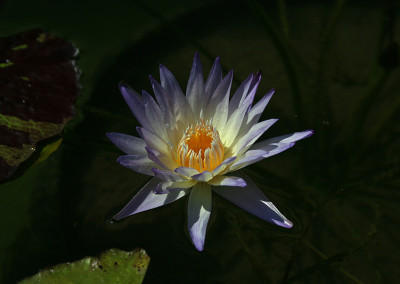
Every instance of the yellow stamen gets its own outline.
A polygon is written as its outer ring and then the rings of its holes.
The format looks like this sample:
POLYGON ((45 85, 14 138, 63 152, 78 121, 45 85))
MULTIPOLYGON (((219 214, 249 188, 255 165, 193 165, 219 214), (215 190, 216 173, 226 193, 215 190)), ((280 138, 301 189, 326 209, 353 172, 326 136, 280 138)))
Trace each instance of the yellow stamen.
POLYGON ((194 168, 201 172, 206 171, 204 170, 210 171, 214 170, 223 160, 224 152, 224 148, 219 136, 218 132, 212 125, 210 121, 199 121, 194 125, 188 125, 187 129, 184 131, 183 136, 178 146, 177 157, 177 161, 181 166, 194 168))

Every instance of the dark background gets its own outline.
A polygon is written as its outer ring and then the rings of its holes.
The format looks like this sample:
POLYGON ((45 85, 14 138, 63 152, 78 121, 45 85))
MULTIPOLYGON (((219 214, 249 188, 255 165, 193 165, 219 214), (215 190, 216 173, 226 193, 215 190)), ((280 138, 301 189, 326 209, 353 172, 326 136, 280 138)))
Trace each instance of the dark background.
POLYGON ((398 270, 400 249, 399 223, 400 155, 399 151, 400 119, 399 25, 398 16, 400 9, 398 1, 283 1, 185 1, 181 0, 161 1, 42 1, 2 0, 0 4, 0 37, 39 27, 71 42, 81 51, 76 63, 82 72, 81 81, 83 89, 76 106, 77 115, 65 128, 63 145, 49 159, 28 169, 17 178, 0 186, 0 263, 1 283, 14 283, 48 266, 98 254, 110 248, 129 250, 139 247, 146 249, 151 259, 145 283, 396 283, 400 279, 398 270), (247 168, 246 172, 295 225, 291 230, 283 229, 258 219, 213 194, 213 211, 208 227, 205 250, 197 253, 189 238, 186 221, 186 198, 164 207, 136 215, 117 223, 110 222, 110 218, 138 191, 148 178, 120 166, 115 159, 122 153, 105 138, 105 132, 114 131, 136 135, 136 122, 118 91, 117 85, 120 80, 128 82, 134 89, 151 91, 148 74, 158 77, 158 63, 167 66, 185 89, 195 51, 199 51, 206 77, 215 57, 220 56, 225 70, 234 69, 234 88, 252 72, 263 71, 263 77, 256 100, 273 87, 277 90, 261 119, 280 118, 279 122, 261 139, 307 129, 316 129, 315 134, 288 151, 247 168))

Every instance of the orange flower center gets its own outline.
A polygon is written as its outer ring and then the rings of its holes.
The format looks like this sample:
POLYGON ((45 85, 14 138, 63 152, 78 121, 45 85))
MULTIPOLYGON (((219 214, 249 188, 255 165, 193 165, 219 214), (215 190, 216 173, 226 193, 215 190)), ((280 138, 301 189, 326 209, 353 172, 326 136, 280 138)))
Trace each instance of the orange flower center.
POLYGON ((218 132, 212 125, 210 121, 199 121, 194 125, 188 125, 188 126, 183 135, 178 146, 177 161, 181 166, 194 168, 201 172, 206 171, 211 171, 217 167, 223 160, 224 152, 224 148, 219 136, 218 132))

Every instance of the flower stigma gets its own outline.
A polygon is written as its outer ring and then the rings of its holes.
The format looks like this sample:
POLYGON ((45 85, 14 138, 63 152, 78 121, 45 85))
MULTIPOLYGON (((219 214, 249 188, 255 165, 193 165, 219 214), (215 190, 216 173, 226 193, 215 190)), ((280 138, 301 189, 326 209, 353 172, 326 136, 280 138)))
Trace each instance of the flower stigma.
POLYGON ((213 126, 210 119, 206 121, 202 120, 195 124, 188 124, 187 128, 184 132, 178 146, 177 157, 177 163, 184 167, 191 167, 201 172, 214 170, 223 161, 224 153, 224 147, 222 143, 217 130, 213 126))

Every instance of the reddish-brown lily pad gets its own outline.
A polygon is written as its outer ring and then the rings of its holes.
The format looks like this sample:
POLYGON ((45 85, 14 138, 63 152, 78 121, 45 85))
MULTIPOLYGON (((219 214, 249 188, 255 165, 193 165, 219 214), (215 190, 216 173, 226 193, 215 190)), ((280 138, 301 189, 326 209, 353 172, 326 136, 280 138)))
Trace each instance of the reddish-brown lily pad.
POLYGON ((81 89, 79 82, 79 71, 75 65, 75 60, 78 50, 70 43, 60 38, 37 29, 5 38, 0 38, 0 182, 11 176, 22 162, 29 158, 35 150, 37 142, 60 133, 65 125, 74 115, 74 104, 81 89))

